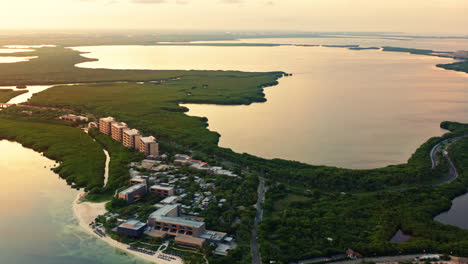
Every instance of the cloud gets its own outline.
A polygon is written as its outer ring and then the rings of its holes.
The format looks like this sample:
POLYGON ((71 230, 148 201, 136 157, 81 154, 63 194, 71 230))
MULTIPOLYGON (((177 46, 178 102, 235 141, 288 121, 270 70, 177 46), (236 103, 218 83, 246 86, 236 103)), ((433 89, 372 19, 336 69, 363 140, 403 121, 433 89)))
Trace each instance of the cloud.
POLYGON ((162 4, 168 2, 165 0, 131 0, 132 3, 143 4, 162 4))
POLYGON ((269 6, 273 6, 276 4, 272 1, 268 1, 264 3, 266 4, 265 5, 269 6))

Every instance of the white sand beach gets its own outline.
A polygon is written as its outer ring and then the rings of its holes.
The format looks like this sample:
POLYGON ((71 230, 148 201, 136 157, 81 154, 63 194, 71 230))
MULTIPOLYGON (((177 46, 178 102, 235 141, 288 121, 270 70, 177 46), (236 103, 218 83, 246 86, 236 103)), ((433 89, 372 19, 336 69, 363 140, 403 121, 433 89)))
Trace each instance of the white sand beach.
POLYGON ((75 216, 79 221, 79 225, 83 228, 90 234, 104 241, 110 245, 121 250, 138 257, 144 260, 152 263, 165 264, 183 264, 183 260, 180 257, 170 256, 173 259, 169 261, 157 257, 161 255, 169 256, 161 252, 158 252, 153 256, 148 255, 143 253, 131 250, 128 249, 128 245, 118 242, 107 236, 103 237, 98 236, 89 225, 96 217, 103 214, 107 212, 105 208, 105 202, 99 203, 82 202, 81 200, 84 196, 84 193, 80 193, 76 198, 73 204, 73 211, 75 216))

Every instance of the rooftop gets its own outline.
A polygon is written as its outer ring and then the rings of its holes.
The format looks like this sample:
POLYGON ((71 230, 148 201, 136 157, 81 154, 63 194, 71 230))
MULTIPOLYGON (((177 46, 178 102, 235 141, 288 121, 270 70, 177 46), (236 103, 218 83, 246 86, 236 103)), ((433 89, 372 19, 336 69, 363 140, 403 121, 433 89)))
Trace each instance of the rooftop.
POLYGON ((118 128, 126 128, 127 126, 127 124, 123 122, 116 122, 112 123, 112 126, 118 128))
POLYGON ((204 224, 204 222, 195 221, 183 218, 184 217, 167 217, 166 215, 177 208, 178 208, 179 204, 168 204, 170 205, 166 205, 152 213, 151 213, 149 217, 161 222, 172 223, 180 225, 188 226, 198 228, 202 227, 204 224))
POLYGON ((141 141, 145 143, 156 143, 156 138, 152 136, 148 136, 150 137, 141 137, 141 141))
POLYGON ((112 117, 107 117, 105 118, 100 118, 100 122, 101 120, 107 122, 112 122, 116 120, 112 117))
POLYGON ((137 220, 129 220, 119 225, 119 227, 129 229, 138 230, 146 226, 146 223, 141 222, 137 220))
POLYGON ((139 131, 137 129, 133 129, 127 128, 128 129, 124 129, 123 132, 124 133, 131 136, 139 135, 139 131))
POLYGON ((140 183, 142 184, 137 184, 130 187, 120 192, 122 194, 128 194, 133 192, 142 188, 146 188, 146 184, 144 184, 140 183))
POLYGON ((179 197, 177 196, 169 196, 171 197, 167 197, 161 201, 159 202, 162 204, 172 204, 178 201, 179 199, 179 197))
POLYGON ((170 191, 168 190, 172 190, 175 188, 171 186, 158 185, 154 185, 149 188, 156 189, 166 190, 170 191))

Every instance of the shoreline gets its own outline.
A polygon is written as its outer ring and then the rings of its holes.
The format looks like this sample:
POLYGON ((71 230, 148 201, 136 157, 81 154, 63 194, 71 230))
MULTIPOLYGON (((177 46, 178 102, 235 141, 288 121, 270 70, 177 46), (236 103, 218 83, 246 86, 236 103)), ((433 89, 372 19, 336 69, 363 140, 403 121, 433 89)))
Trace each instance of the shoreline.
POLYGON ((103 214, 107 212, 105 208, 105 202, 97 203, 85 202, 81 202, 81 200, 84 196, 84 193, 79 193, 74 200, 72 205, 74 217, 79 221, 79 226, 83 228, 86 232, 103 241, 109 245, 126 253, 136 257, 140 259, 150 263, 165 264, 182 264, 183 262, 181 259, 176 257, 179 261, 173 261, 169 262, 157 257, 161 254, 166 255, 158 251, 155 255, 151 256, 146 254, 131 250, 128 249, 128 245, 119 242, 109 237, 110 236, 102 237, 98 236, 89 225, 96 217, 103 214))

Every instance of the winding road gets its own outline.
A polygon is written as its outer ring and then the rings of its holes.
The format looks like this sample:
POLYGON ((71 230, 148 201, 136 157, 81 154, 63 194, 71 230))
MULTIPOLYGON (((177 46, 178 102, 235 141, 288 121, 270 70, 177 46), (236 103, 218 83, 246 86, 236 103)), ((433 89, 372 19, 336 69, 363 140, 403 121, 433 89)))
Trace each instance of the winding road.
POLYGON ((457 170, 451 159, 450 160, 449 151, 450 147, 451 147, 462 138, 464 137, 468 137, 468 135, 463 135, 465 136, 455 137, 457 138, 446 139, 440 142, 432 148, 430 154, 432 166, 432 169, 436 168, 439 164, 439 160, 438 159, 437 154, 441 149, 441 147, 448 143, 447 147, 444 149, 442 154, 445 159, 447 160, 449 168, 449 173, 448 177, 432 185, 433 186, 438 186, 443 184, 450 183, 457 179, 459 175, 457 170))
POLYGON ((260 254, 259 250, 257 229, 258 225, 261 221, 263 216, 263 212, 262 203, 264 202, 265 198, 265 179, 264 179, 260 177, 259 179, 259 183, 257 193, 258 191, 258 197, 256 205, 255 204, 256 210, 256 214, 254 222, 254 226, 252 230, 251 239, 251 246, 252 264, 260 264, 262 263, 260 254))

